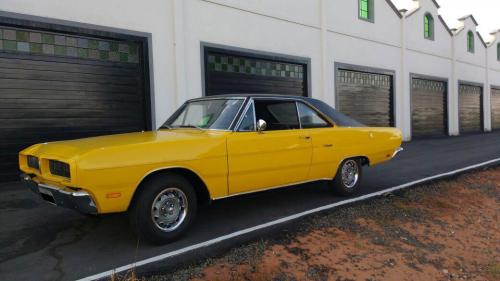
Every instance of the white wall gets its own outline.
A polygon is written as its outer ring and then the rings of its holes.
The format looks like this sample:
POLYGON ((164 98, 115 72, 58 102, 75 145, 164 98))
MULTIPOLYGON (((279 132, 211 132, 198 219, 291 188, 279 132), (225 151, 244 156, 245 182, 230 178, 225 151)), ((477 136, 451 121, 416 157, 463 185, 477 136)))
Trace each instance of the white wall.
MULTIPOLYGON (((311 95, 334 105, 335 85, 334 66, 336 62, 395 71, 396 125, 403 130, 406 141, 411 138, 410 86, 409 75, 413 73, 449 79, 449 89, 450 134, 458 134, 457 87, 453 87, 459 80, 500 86, 500 63, 496 59, 496 45, 488 48, 488 62, 490 69, 486 72, 486 50, 477 35, 475 23, 469 18, 463 21, 464 30, 452 37, 439 19, 437 8, 431 0, 418 0, 419 9, 403 20, 385 0, 374 0, 375 11, 373 23, 358 19, 358 0, 151 0, 147 1, 125 0, 43 0, 1 0, 0 10, 31 15, 144 32, 152 34, 153 79, 154 83, 156 122, 159 126, 185 99, 202 96, 201 42, 265 52, 309 58, 311 62, 311 95), (431 13, 434 19, 435 33, 434 40, 423 39, 423 17, 426 12, 431 13), (475 34, 475 54, 467 53, 466 33, 471 29, 475 34)), ((489 86, 485 85, 485 108, 489 106, 489 86)), ((485 126, 489 126, 489 116, 485 116, 485 126)))

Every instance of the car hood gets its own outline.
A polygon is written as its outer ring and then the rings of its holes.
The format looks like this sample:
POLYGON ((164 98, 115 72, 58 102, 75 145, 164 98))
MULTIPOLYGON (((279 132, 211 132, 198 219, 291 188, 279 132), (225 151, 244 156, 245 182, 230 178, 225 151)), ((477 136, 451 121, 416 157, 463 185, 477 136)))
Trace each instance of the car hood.
POLYGON ((105 151, 117 148, 123 149, 150 144, 170 142, 183 142, 198 141, 203 139, 207 139, 219 136, 225 132, 211 131, 203 131, 195 129, 177 129, 175 130, 166 130, 120 134, 87 138, 65 141, 50 142, 36 145, 29 148, 22 152, 22 154, 32 154, 38 156, 43 156, 69 160, 86 154, 90 152, 101 150, 105 151))

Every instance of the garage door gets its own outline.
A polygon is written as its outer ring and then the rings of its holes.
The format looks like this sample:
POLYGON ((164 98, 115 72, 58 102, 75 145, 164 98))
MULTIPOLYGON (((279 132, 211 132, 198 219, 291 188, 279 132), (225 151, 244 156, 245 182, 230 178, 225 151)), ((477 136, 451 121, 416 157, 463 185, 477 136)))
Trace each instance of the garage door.
POLYGON ((144 73, 141 64, 141 52, 139 42, 132 42, 74 36, 63 34, 0 27, 0 181, 9 181, 17 178, 18 170, 17 152, 35 143, 108 134, 143 130, 147 128, 148 113, 144 87, 144 73))
POLYGON ((412 78, 412 94, 411 98, 412 118, 412 137, 420 137, 436 135, 442 135, 446 134, 447 123, 446 96, 446 83, 443 82, 412 78))
POLYGON ((392 100, 392 76, 380 74, 360 72, 340 69, 337 72, 337 109, 341 112, 367 125, 372 126, 386 127, 394 125, 393 119, 392 100))
POLYGON ((251 93, 278 94, 300 96, 307 96, 307 65, 274 58, 258 57, 246 54, 208 48, 205 54, 205 60, 206 70, 205 75, 206 91, 206 95, 212 95, 242 93, 251 93))
POLYGON ((492 126, 493 130, 500 130, 500 89, 494 89, 494 87, 491 91, 491 101, 492 121, 492 126))
POLYGON ((482 88, 477 86, 465 85, 461 84, 459 88, 459 111, 460 133, 478 132, 482 131, 482 104, 481 100, 482 94, 482 88))

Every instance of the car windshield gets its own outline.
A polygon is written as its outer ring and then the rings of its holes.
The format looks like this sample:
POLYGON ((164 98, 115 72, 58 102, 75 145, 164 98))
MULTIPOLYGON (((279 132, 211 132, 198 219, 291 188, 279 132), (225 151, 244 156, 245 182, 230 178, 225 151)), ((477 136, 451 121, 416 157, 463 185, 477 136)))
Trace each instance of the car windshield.
POLYGON ((230 129, 230 127, 244 100, 242 99, 209 99, 205 100, 197 100, 188 102, 167 121, 161 128, 194 128, 203 129, 226 130, 230 129))

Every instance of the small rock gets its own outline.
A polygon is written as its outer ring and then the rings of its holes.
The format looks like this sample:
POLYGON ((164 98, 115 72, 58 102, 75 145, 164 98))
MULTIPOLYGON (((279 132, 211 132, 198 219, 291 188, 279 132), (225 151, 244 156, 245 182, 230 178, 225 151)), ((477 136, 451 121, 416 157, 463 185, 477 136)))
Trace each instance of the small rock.
POLYGON ((444 269, 441 271, 445 274, 448 274, 450 272, 446 269, 444 269))

